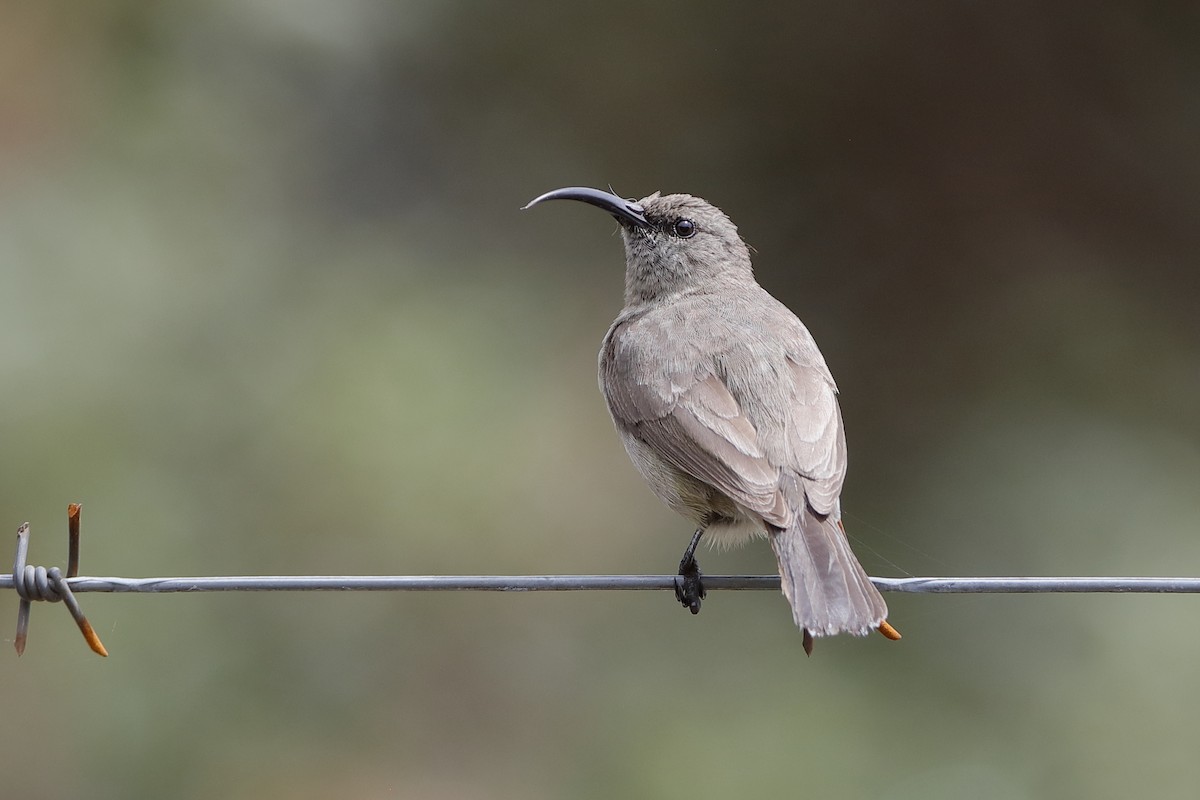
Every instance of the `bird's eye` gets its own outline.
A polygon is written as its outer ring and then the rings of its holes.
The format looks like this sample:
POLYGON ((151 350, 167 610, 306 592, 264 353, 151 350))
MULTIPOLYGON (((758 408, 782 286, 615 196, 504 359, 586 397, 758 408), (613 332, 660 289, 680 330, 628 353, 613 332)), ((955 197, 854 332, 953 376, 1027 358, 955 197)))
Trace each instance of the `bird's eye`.
POLYGON ((696 226, 694 222, 688 219, 680 219, 674 223, 673 230, 674 234, 681 238, 689 238, 695 235, 696 231, 696 226))

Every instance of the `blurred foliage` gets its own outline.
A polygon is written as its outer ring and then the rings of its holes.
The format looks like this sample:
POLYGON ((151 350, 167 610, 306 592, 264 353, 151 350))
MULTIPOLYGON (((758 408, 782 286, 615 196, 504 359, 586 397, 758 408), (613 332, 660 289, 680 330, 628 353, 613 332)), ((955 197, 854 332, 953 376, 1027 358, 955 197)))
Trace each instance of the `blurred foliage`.
MULTIPOLYGON (((6 3, 0 15, 0 520, 33 522, 33 561, 60 561, 66 503, 83 502, 85 574, 666 572, 690 532, 649 494, 625 460, 594 386, 595 347, 621 302, 621 250, 604 218, 566 206, 516 212, 539 191, 574 184, 699 193, 726 209, 755 248, 760 281, 807 320, 840 382, 851 447, 846 520, 868 570, 881 574, 1195 574, 1200 568, 1200 302, 1200 18, 1193 4, 681 3, 219 2, 6 3)), ((891 597, 904 642, 833 640, 805 660, 783 600, 769 593, 717 593, 694 620, 660 594, 85 596, 111 658, 91 658, 61 610, 38 607, 26 656, 1 655, 13 730, 0 763, 11 796, 529 798, 806 796, 886 798, 1195 796, 1196 644, 1187 597, 891 597)), ((704 557, 710 572, 771 571, 767 547, 704 557)))

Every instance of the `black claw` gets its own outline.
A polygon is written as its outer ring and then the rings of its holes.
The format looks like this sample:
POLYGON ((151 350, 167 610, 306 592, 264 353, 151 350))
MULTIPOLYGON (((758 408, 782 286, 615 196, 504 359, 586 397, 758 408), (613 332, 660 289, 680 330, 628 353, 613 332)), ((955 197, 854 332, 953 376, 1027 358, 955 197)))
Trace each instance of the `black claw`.
POLYGON ((696 532, 680 563, 674 586, 677 600, 694 615, 699 613, 702 599, 706 597, 706 590, 702 581, 702 574, 694 557, 694 552, 704 529, 696 532))

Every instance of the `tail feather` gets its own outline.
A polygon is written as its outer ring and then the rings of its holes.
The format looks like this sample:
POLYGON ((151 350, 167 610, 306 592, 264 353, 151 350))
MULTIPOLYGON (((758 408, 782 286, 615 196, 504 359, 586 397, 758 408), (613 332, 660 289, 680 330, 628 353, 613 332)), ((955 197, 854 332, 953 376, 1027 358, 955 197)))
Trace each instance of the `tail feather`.
POLYGON ((820 515, 803 502, 803 511, 796 513, 793 527, 770 530, 770 541, 778 562, 783 591, 791 606, 796 625, 814 636, 825 636, 845 632, 857 635, 865 635, 878 628, 888 615, 886 603, 854 555, 836 514, 820 515))

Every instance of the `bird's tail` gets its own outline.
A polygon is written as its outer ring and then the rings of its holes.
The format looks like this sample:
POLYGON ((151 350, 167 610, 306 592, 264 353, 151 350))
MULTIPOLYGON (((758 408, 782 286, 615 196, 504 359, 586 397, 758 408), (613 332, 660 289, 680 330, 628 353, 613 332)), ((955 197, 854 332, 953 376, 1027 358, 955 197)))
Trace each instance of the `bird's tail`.
POLYGON ((856 635, 865 635, 883 625, 888 612, 885 601, 854 555, 837 515, 821 515, 812 510, 806 502, 801 502, 802 511, 797 511, 793 527, 770 530, 770 541, 778 562, 783 591, 791 606, 795 624, 805 632, 806 648, 811 646, 810 636, 818 637, 846 632, 856 635))

